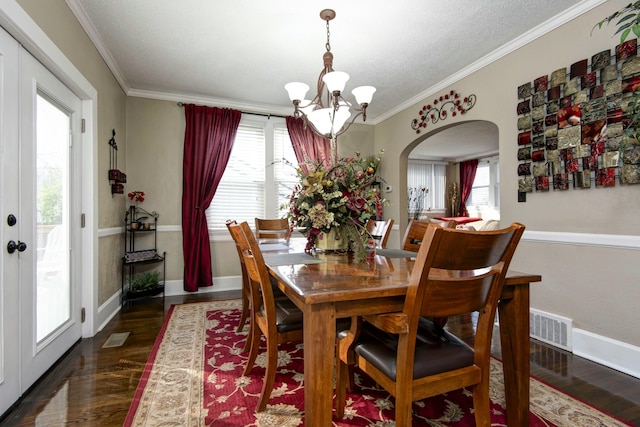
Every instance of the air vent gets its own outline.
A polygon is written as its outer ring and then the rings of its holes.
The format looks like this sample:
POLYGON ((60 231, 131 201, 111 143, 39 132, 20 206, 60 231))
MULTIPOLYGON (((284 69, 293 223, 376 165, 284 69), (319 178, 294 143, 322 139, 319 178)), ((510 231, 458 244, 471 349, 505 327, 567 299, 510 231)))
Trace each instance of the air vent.
POLYGON ((533 309, 530 312, 530 336, 543 342, 559 347, 568 351, 572 351, 571 337, 572 331, 572 319, 533 309))

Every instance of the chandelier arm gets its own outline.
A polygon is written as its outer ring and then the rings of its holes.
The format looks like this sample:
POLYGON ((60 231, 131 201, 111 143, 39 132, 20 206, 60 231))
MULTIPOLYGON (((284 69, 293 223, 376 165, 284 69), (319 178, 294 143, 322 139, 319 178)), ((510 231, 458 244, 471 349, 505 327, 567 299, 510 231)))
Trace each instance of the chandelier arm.
MULTIPOLYGON (((320 108, 324 108, 323 97, 325 90, 325 84, 323 80, 323 77, 326 73, 326 69, 323 69, 318 78, 317 85, 317 93, 315 98, 313 99, 316 100, 317 98, 317 103, 319 107, 320 108)), ((331 101, 327 98, 327 102, 331 101)), ((327 106, 330 105, 329 103, 327 106)))
POLYGON ((335 137, 337 137, 341 135, 345 132, 346 132, 359 116, 363 115, 363 111, 361 110, 355 110, 359 112, 350 119, 336 134, 335 132, 335 137))

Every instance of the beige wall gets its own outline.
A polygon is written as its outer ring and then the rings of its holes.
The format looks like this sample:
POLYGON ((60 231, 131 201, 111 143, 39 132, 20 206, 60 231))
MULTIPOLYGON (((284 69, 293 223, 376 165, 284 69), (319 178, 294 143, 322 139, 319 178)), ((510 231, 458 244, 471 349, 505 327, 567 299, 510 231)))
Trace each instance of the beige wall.
MULTIPOLYGON (((637 209, 640 205, 640 185, 527 194, 527 203, 517 203, 517 132, 516 121, 517 87, 536 78, 615 46, 619 40, 611 28, 590 33, 595 23, 625 5, 626 1, 610 1, 461 80, 453 85, 429 96, 419 103, 375 126, 376 148, 384 148, 386 159, 399 159, 383 163, 382 174, 397 190, 387 196, 394 205, 386 210, 404 226, 402 207, 406 206, 406 155, 419 142, 429 135, 424 133, 418 138, 410 125, 421 105, 435 96, 454 90, 462 96, 477 95, 477 103, 467 114, 429 125, 430 132, 466 120, 488 120, 498 125, 501 184, 501 222, 504 226, 516 220, 526 225, 528 231, 553 232, 552 237, 561 232, 586 234, 587 240, 597 243, 599 234, 638 236, 640 231, 637 209)), ((640 342, 640 318, 634 315, 636 302, 640 300, 638 250, 613 249, 592 244, 582 245, 527 241, 526 234, 512 262, 512 268, 542 274, 543 282, 532 286, 531 304, 535 308, 574 319, 574 327, 638 346, 640 342)))

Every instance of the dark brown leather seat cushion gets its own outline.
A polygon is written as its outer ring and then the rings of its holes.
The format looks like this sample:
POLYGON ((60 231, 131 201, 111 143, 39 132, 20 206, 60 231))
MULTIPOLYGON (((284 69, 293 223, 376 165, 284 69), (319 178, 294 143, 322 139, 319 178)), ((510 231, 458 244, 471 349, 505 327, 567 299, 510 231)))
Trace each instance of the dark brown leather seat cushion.
POLYGON ((291 300, 285 296, 282 298, 275 298, 276 324, 277 331, 280 333, 302 329, 303 321, 303 314, 291 300))
MULTIPOLYGON (((281 333, 301 329, 303 325, 303 314, 299 309, 286 295, 282 294, 282 297, 275 297, 274 299, 276 315, 276 325, 277 331, 281 333)), ((344 319, 337 319, 337 330, 349 329, 350 323, 350 318, 344 319)))
MULTIPOLYGON (((421 317, 418 328, 413 378, 415 379, 438 373, 473 365, 473 350, 460 339, 435 325, 432 321, 421 317)), ((396 381, 396 362, 398 339, 398 335, 386 333, 364 321, 361 335, 355 344, 354 350, 357 354, 366 359, 392 379, 396 381)), ((339 337, 344 336, 344 332, 340 332, 339 337)))

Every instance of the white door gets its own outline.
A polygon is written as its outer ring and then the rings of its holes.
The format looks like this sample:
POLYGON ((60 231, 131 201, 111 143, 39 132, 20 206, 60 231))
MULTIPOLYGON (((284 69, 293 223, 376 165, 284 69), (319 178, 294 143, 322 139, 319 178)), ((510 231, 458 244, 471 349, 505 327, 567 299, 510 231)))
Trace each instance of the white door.
MULTIPOLYGON (((80 176, 79 148, 74 146, 73 141, 79 141, 81 118, 81 101, 72 92, 23 49, 18 48, 18 80, 12 85, 19 87, 16 102, 11 108, 2 108, 3 129, 17 127, 7 132, 19 134, 19 138, 2 139, 2 194, 8 198, 2 201, 4 235, 3 264, 1 289, 4 308, 8 308, 9 317, 3 313, 0 333, 9 338, 3 345, 1 357, 8 362, 2 366, 2 375, 6 382, 0 382, 1 399, 0 414, 16 400, 6 396, 20 396, 81 337, 79 269, 79 221, 71 221, 80 217, 80 182, 73 176, 80 176), (9 110, 18 111, 9 124, 5 116, 9 110)), ((4 88, 13 86, 5 81, 4 88)), ((3 107, 8 104, 3 95, 3 107)))
POLYGON ((0 250, 3 254, 0 258, 0 415, 20 397, 20 378, 18 374, 20 355, 19 347, 20 343, 19 318, 20 314, 19 301, 20 282, 19 271, 19 261, 17 253, 8 254, 7 246, 10 241, 21 242, 18 224, 19 213, 18 209, 19 193, 17 183, 17 161, 19 157, 18 99, 19 85, 19 47, 18 43, 0 28, 0 184, 0 250))

